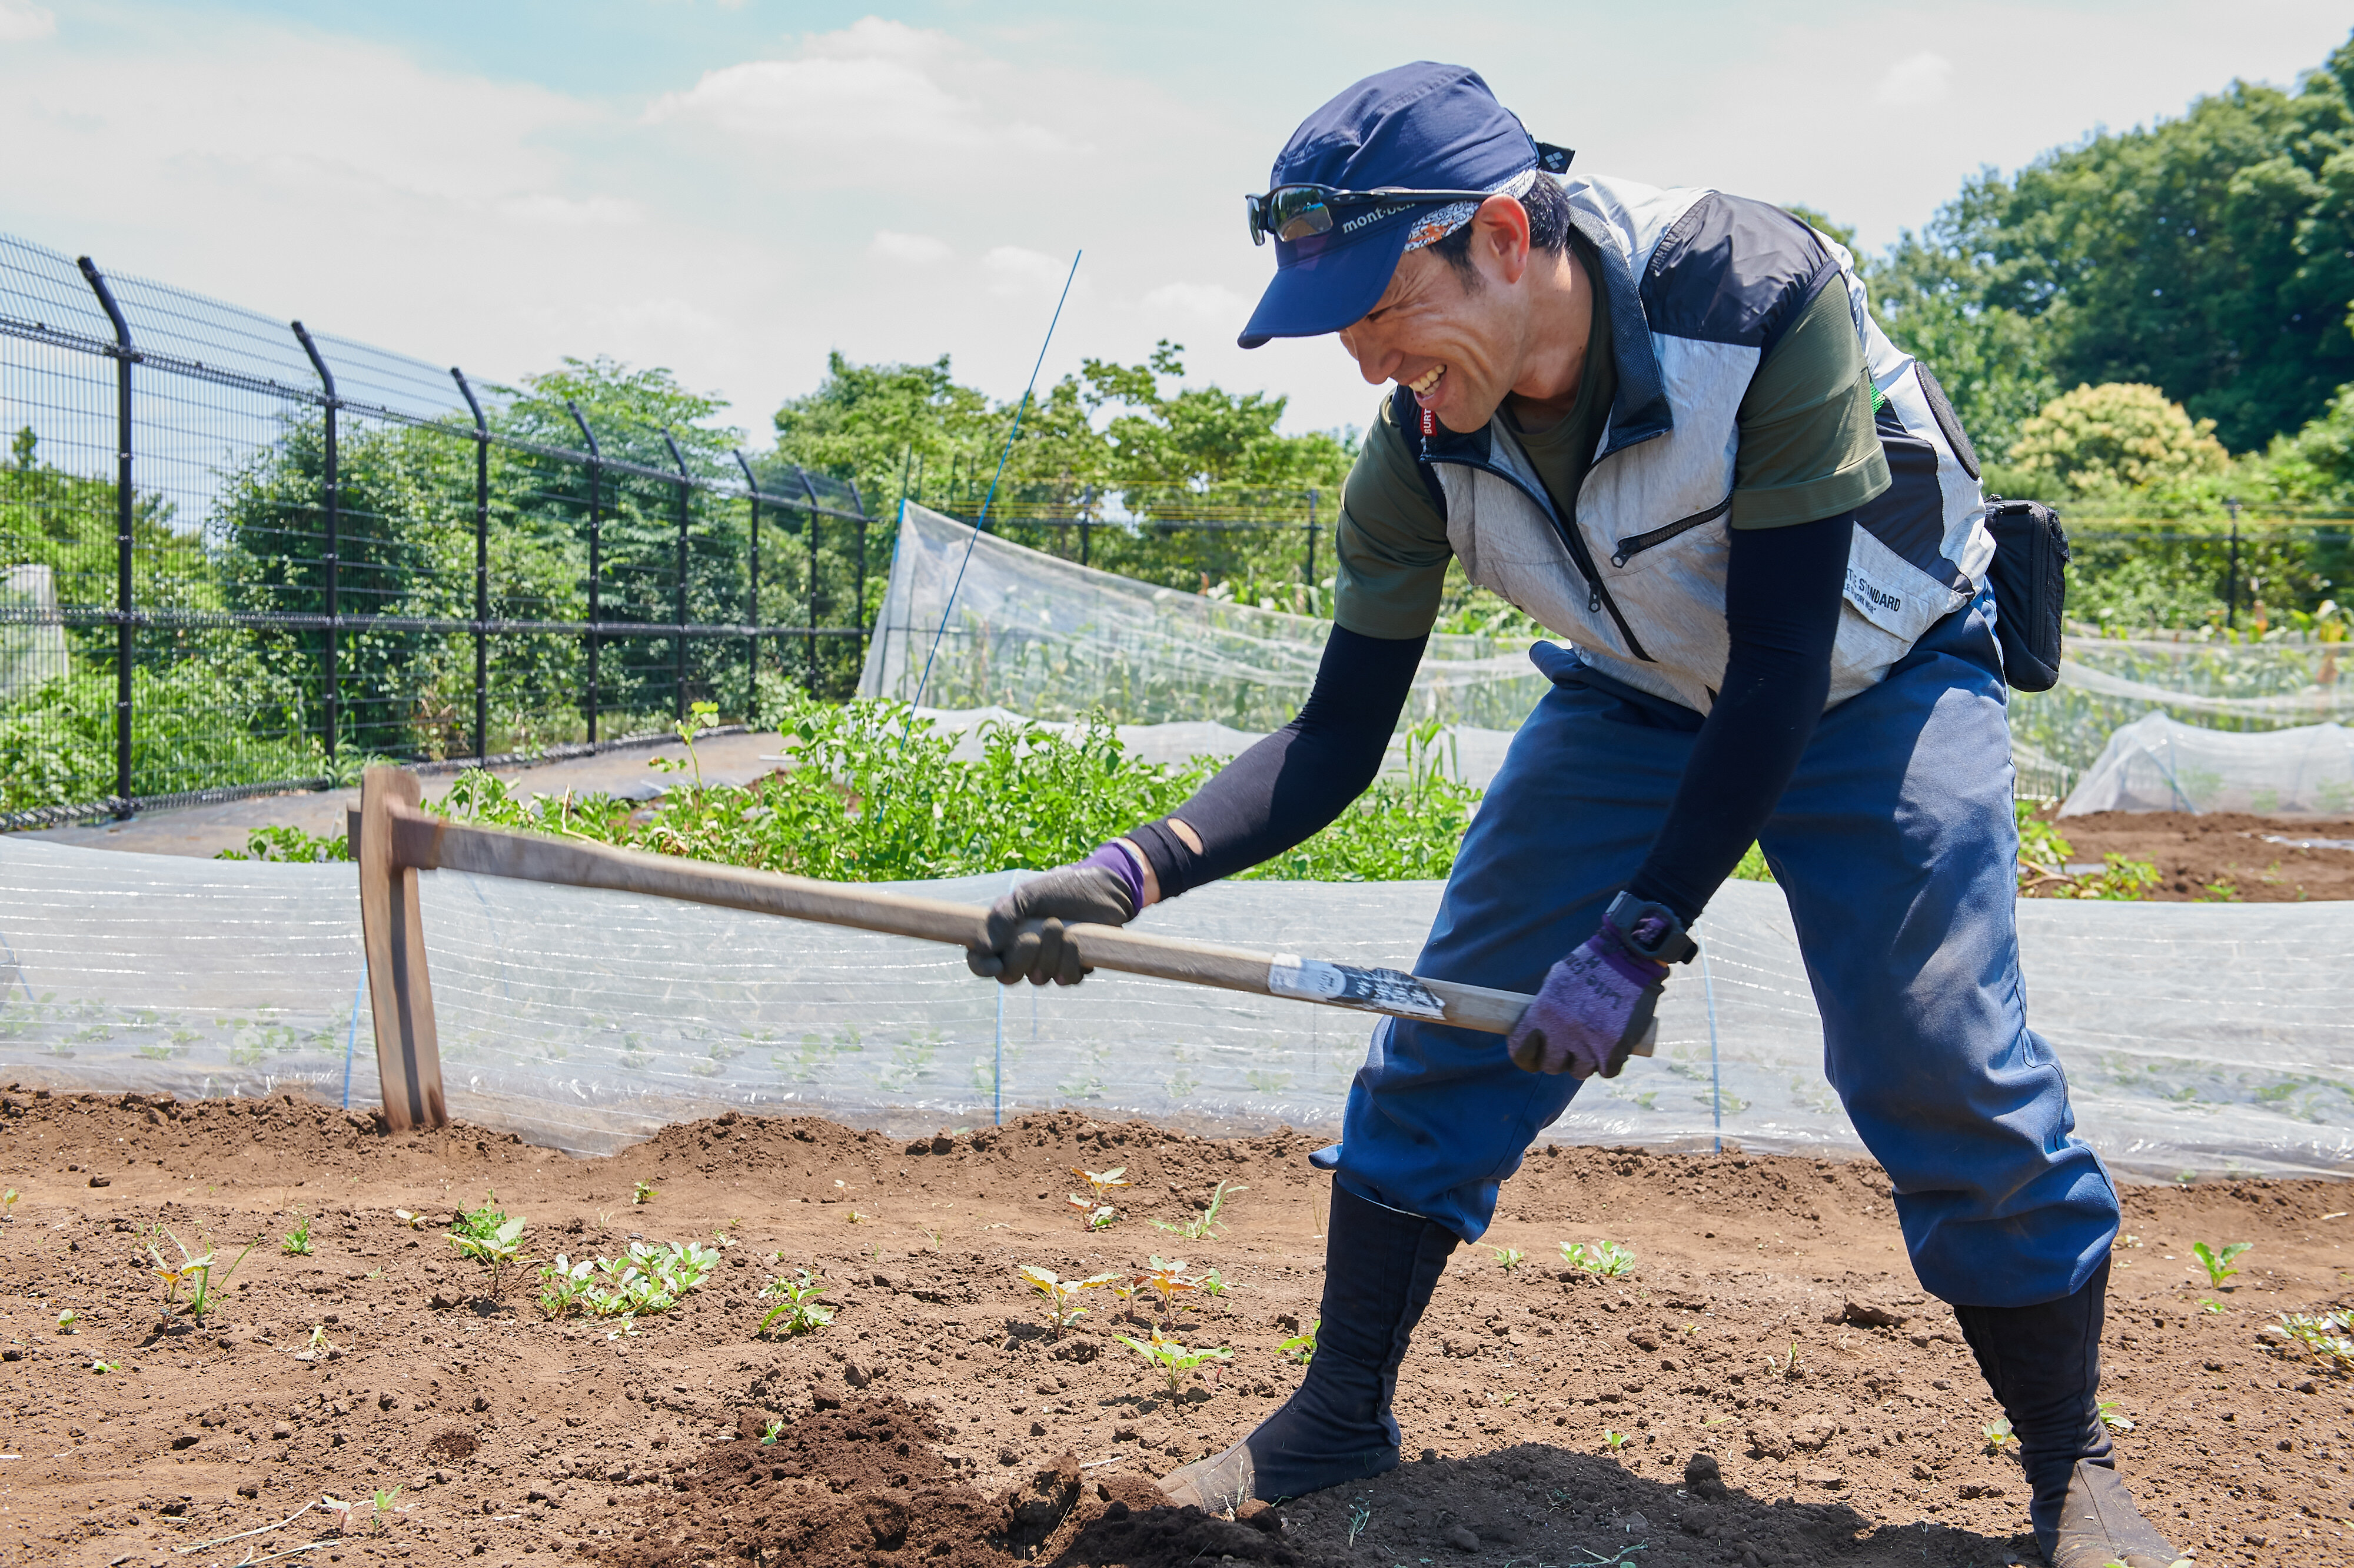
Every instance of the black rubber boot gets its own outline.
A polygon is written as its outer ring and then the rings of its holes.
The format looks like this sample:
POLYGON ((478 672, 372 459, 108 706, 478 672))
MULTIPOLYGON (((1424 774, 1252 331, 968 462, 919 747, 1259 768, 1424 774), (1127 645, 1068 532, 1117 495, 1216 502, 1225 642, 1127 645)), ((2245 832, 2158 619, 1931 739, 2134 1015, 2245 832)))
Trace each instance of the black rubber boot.
POLYGON ((2134 1509, 2115 1471, 2108 1433, 2097 1412, 2098 1346, 2104 1322, 2109 1265, 2105 1257, 2093 1276, 2074 1295, 2025 1308, 1954 1307, 1957 1320, 1989 1386, 2010 1422, 2031 1494, 2030 1519, 2039 1545, 2055 1568, 2103 1568, 2113 1560, 2138 1564, 2153 1545, 2174 1558, 2134 1509), (2097 1493, 2099 1508, 2084 1506, 2097 1493))
POLYGON ((1183 1467, 1160 1483, 1172 1502, 1230 1513, 1248 1498, 1271 1502, 1384 1473, 1398 1464, 1400 1432, 1391 1412, 1398 1368, 1458 1236, 1440 1224, 1364 1200, 1334 1181, 1328 1228, 1326 1276, 1315 1351, 1303 1383, 1288 1402, 1245 1439, 1219 1455, 1183 1467))

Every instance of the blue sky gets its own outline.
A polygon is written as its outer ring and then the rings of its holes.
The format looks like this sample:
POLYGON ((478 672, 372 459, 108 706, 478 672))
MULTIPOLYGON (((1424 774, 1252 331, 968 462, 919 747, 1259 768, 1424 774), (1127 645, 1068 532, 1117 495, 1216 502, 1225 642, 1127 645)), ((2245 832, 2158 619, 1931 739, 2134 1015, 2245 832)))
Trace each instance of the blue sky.
POLYGON ((953 357, 959 374, 1005 397, 1019 393, 1071 253, 1087 251, 1046 373, 1092 355, 1138 360, 1162 336, 1185 343, 1192 379, 1288 395, 1293 429, 1363 422, 1374 397, 1329 340, 1240 352, 1231 340, 1272 262, 1245 238, 1239 207, 1297 120, 1357 76, 1416 57, 1474 64, 1539 136, 1579 148, 1579 167, 1664 184, 1702 183, 1827 210, 1876 248, 1925 219, 1980 164, 2010 168, 2095 126, 2144 123, 2238 76, 2286 85, 2347 37, 2348 13, 2317 0, 1903 5, 1828 0, 1801 8, 1708 4, 1270 5, 782 5, 765 0, 406 0, 402 3, 0 0, 0 230, 495 379, 592 353, 671 366, 760 439, 777 400, 814 386, 832 347, 862 360, 953 357))

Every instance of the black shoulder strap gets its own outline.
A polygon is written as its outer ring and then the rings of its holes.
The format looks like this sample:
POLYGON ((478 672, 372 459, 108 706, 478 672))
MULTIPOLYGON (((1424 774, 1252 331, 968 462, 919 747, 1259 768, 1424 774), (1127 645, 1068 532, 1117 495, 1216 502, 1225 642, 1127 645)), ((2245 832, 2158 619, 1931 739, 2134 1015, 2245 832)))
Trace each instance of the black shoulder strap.
POLYGON ((1423 412, 1410 389, 1402 385, 1395 387, 1392 401, 1393 418, 1426 490, 1443 520, 1448 510, 1445 491, 1434 469, 1426 460, 1426 447, 1423 430, 1423 412))

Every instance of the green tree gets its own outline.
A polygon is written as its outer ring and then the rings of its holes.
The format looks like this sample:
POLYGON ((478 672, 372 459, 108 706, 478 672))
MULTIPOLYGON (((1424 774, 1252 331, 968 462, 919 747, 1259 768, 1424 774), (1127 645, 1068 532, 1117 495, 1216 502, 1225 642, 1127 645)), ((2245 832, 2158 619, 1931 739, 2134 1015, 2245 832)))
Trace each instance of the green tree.
POLYGON ((2193 421, 2180 404, 2169 401, 2159 388, 2144 385, 2109 384, 2097 387, 2083 386, 2051 401, 2025 422, 2006 457, 2009 466, 2031 481, 2028 488, 2040 494, 2054 484, 2068 496, 2114 498, 2157 484, 2222 473, 2229 457, 2213 436, 2213 420, 2193 421))

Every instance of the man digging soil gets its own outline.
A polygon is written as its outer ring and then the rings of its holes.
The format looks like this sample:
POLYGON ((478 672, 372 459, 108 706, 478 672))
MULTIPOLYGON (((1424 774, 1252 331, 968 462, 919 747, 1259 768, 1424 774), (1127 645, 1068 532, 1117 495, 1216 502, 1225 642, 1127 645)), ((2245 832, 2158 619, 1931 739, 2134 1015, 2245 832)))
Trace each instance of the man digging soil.
POLYGON ((1887 1169, 1915 1273, 1954 1311, 2021 1446, 2036 1539, 2055 1568, 2166 1568, 2179 1561, 2128 1499, 2096 1409, 2097 1351, 2118 1202, 2110 1176, 2073 1128, 2062 1070, 2025 1021, 2013 916, 2016 853, 2003 664, 1990 560, 1975 455, 1935 381, 1872 323, 1850 255, 1781 209, 1719 193, 1573 176, 1468 69, 1418 62, 1358 82, 1301 124, 1248 209, 1253 239, 1275 238, 1278 270, 1239 341, 1336 334, 1370 383, 1393 383, 1345 489, 1333 629, 1311 694, 1294 722, 1235 759, 1182 808, 1001 899, 972 969, 1007 983, 1082 978, 1059 921, 1126 922, 1147 906, 1285 852, 1331 821, 1374 779, 1437 614, 1448 559, 1568 641, 1531 653, 1553 685, 1522 726, 1463 843, 1417 972, 1538 995, 1510 1041, 1426 1022, 1383 1021, 1348 1097, 1341 1142, 1312 1158, 1334 1175, 1319 1350, 1298 1393, 1241 1442, 1165 1479, 1172 1499, 1214 1508, 1297 1496, 1392 1469, 1400 1457, 1391 1397, 1409 1338, 1454 1247, 1481 1236, 1529 1142, 1638 1038, 1709 898, 1755 840, 1787 895, 1825 1028, 1828 1073, 1865 1144, 1887 1169))

